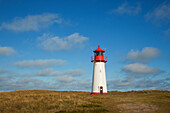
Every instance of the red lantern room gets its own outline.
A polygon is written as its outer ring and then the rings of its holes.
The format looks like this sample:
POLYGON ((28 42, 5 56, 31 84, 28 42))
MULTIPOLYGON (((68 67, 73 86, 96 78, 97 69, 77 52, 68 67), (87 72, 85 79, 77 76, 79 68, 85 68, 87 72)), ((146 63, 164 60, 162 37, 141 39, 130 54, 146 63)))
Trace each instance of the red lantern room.
POLYGON ((91 62, 107 62, 107 57, 104 58, 104 54, 105 50, 103 50, 99 47, 101 46, 99 44, 98 47, 94 52, 93 50, 94 54, 94 59, 92 56, 91 58, 91 62))

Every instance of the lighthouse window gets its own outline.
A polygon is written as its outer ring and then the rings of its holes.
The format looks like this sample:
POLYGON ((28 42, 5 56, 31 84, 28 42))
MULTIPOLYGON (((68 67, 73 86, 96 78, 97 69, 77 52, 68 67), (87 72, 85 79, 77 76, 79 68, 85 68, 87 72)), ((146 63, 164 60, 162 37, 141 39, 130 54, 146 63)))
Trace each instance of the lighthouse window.
POLYGON ((99 56, 103 56, 103 52, 100 51, 99 54, 99 56))
POLYGON ((98 56, 99 53, 97 52, 96 51, 95 56, 98 56))
POLYGON ((99 56, 101 56, 101 52, 99 50, 99 56))
POLYGON ((99 51, 100 52, 96 52, 95 55, 96 56, 103 56, 103 52, 99 51))

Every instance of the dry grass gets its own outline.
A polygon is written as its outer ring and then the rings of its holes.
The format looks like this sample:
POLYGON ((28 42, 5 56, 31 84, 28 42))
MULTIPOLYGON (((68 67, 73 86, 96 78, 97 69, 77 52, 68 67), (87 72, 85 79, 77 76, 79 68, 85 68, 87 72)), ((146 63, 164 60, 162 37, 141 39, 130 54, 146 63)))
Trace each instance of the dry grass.
POLYGON ((105 113, 103 112, 112 113, 170 113, 170 91, 135 91, 125 92, 113 91, 108 93, 108 95, 90 95, 90 93, 86 92, 76 92, 66 91, 62 92, 58 91, 36 90, 24 90, 26 91, 22 91, 2 92, 0 94, 0 113, 105 113))

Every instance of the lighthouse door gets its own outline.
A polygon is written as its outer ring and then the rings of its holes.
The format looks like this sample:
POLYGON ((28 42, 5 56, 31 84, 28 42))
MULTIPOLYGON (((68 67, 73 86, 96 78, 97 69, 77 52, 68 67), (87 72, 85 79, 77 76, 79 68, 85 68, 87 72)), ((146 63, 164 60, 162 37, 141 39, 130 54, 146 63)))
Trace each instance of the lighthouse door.
POLYGON ((104 87, 100 86, 100 94, 103 94, 103 88, 104 87))

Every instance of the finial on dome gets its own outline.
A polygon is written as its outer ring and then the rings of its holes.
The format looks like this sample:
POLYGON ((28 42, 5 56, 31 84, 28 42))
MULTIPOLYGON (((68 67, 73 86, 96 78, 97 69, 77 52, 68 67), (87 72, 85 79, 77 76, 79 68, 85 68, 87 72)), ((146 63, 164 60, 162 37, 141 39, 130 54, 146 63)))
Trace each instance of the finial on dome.
POLYGON ((100 45, 98 45, 98 48, 100 48, 100 45))

